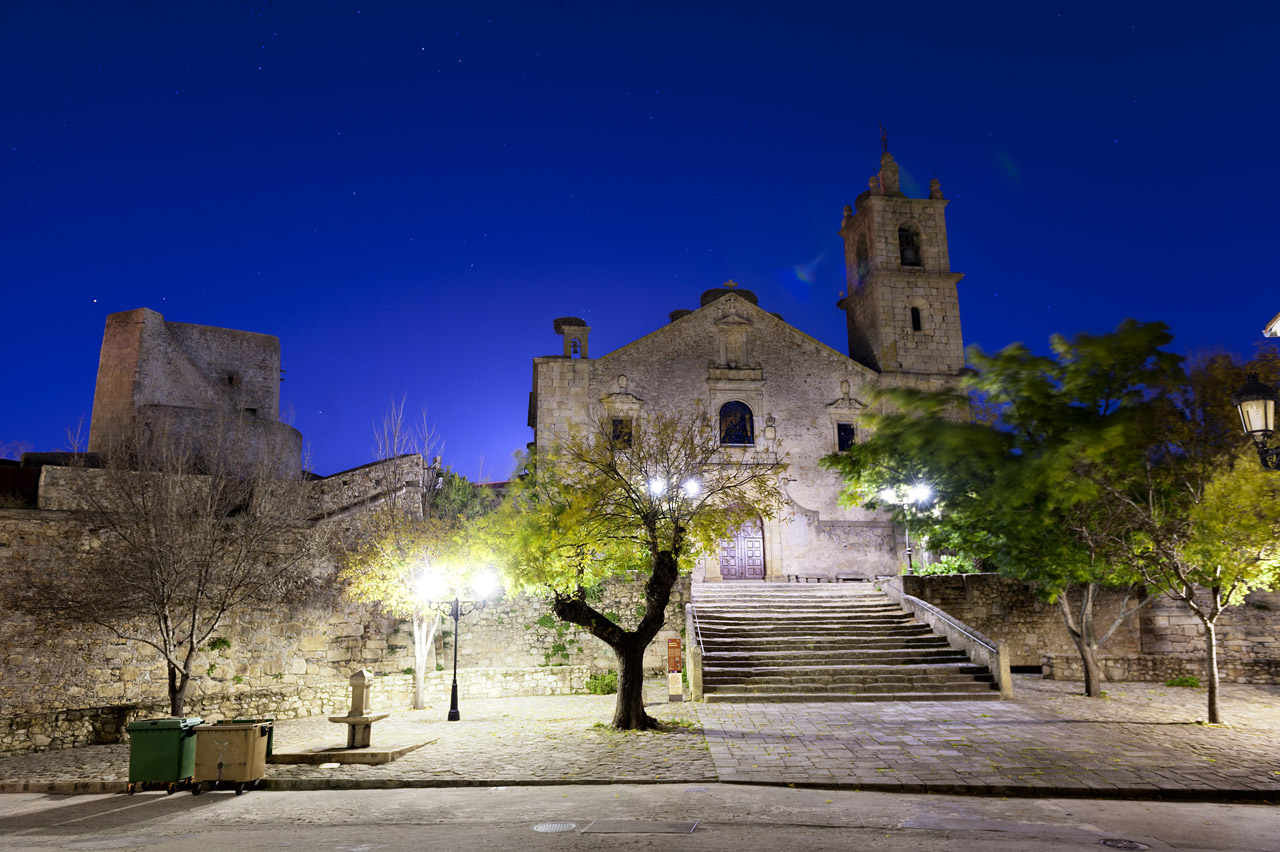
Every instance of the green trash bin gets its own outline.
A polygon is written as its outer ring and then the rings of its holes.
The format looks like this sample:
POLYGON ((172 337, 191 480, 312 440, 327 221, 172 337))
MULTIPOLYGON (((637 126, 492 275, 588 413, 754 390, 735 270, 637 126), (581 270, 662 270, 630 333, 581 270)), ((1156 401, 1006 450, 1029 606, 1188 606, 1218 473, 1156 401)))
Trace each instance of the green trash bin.
POLYGON ((132 795, 139 789, 146 789, 148 785, 164 785, 167 792, 171 794, 183 783, 190 781, 194 773, 195 749, 195 727, 204 721, 197 717, 167 717, 158 719, 140 720, 129 724, 126 729, 130 736, 130 756, 128 794, 132 795))

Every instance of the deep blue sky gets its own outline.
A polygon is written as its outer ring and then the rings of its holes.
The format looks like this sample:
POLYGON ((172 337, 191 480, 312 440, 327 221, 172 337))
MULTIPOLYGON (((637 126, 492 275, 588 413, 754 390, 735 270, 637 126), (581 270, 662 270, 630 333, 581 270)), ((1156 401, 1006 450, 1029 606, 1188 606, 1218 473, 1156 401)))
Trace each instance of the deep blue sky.
POLYGON ((700 292, 731 278, 756 291, 762 306, 843 352, 847 347, 836 295, 845 287, 839 219, 879 165, 879 121, 885 124, 909 194, 923 194, 935 172, 947 196, 952 269, 959 272, 964 339, 992 350, 1017 339, 1041 347, 1051 332, 1106 331, 1128 316, 1171 323, 1179 351, 1216 346, 1247 354, 1280 304, 1275 265, 1280 180, 1276 10, 1269 4, 1123 4, 819 3, 700 4, 332 2, 5 3, 0 44, 0 173, 6 222, 0 230, 0 284, 5 312, 0 441, 63 449, 65 427, 89 412, 105 315, 145 305, 175 320, 279 335, 288 372, 281 399, 310 444, 316 471, 329 474, 373 459, 371 423, 400 395, 427 413, 446 442, 445 460, 472 477, 503 478, 531 433, 525 425, 532 356, 558 353, 552 318, 577 314, 592 324, 591 353, 601 355, 662 325, 671 309, 697 306, 700 292))

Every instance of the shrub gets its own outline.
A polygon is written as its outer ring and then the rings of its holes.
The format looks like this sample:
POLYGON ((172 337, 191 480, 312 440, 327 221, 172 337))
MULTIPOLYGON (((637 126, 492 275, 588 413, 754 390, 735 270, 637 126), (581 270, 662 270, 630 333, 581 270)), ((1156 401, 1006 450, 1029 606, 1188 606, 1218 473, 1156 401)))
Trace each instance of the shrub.
POLYGON ((1201 684, 1197 676, 1190 675, 1184 675, 1169 679, 1166 683, 1166 686, 1173 687, 1199 688, 1201 684))
POLYGON ((585 685, 588 692, 592 694, 602 695, 613 694, 617 693, 617 672, 612 670, 607 672, 593 675, 587 678, 585 685))
POLYGON ((971 560, 962 557, 951 555, 942 555, 935 562, 927 563, 917 563, 914 567, 914 573, 918 575, 946 575, 974 573, 976 569, 971 560))
POLYGON ((402 674, 411 676, 415 674, 415 667, 407 667, 402 670, 402 674))

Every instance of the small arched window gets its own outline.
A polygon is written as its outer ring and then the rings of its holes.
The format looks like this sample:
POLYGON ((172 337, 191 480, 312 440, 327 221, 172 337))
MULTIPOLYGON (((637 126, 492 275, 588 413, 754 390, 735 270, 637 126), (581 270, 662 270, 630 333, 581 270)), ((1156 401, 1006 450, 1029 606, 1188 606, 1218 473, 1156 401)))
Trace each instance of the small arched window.
POLYGON ((920 308, 912 306, 910 309, 912 332, 918 332, 922 330, 921 313, 920 308))
POLYGON ((731 401, 723 405, 720 410, 720 443, 731 445, 754 445, 754 436, 753 416, 750 409, 746 404, 736 401, 731 401))
POLYGON ((898 229, 898 233, 900 248, 900 261, 902 266, 922 266, 919 235, 911 228, 903 226, 898 229))

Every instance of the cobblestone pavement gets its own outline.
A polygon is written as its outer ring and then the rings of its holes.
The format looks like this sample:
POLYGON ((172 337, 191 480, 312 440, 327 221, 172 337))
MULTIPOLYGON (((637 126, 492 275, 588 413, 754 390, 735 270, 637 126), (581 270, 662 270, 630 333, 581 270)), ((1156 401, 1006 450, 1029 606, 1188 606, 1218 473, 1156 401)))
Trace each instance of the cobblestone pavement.
MULTIPOLYGON (((1229 726, 1197 725, 1204 712, 1205 690, 1171 688, 1156 684, 1107 684, 1108 699, 1092 700, 1079 696, 1080 684, 1017 676, 1015 701, 761 704, 671 704, 664 702, 665 678, 648 683, 649 712, 669 724, 666 732, 621 733, 605 727, 612 714, 615 696, 572 696, 462 701, 460 722, 444 722, 447 701, 418 712, 400 711, 374 726, 374 743, 383 746, 422 741, 427 745, 384 766, 271 765, 267 773, 268 785, 283 788, 496 785, 628 782, 732 782, 831 786, 908 792, 1213 798, 1224 800, 1280 797, 1280 686, 1223 685, 1222 707, 1229 726)), ((0 758, 0 791, 109 791, 123 789, 127 777, 128 745, 108 745, 0 758)), ((341 744, 346 732, 323 717, 277 722, 277 748, 302 748, 341 744)))
MULTIPOLYGON (((691 705, 666 702, 666 677, 646 682, 647 711, 667 726, 664 732, 618 732, 609 728, 617 696, 578 695, 460 701, 461 721, 445 722, 449 701, 437 701, 421 711, 398 711, 373 726, 373 743, 381 747, 420 742, 427 744, 391 763, 379 766, 349 765, 324 770, 312 765, 268 765, 268 787, 354 787, 471 784, 712 781, 716 774, 691 705)), ((122 744, 83 747, 0 758, 0 791, 43 790, 56 783, 58 791, 122 789, 128 777, 129 746, 122 744)), ((276 722, 274 738, 277 750, 337 746, 345 742, 346 728, 321 716, 276 722)))
POLYGON ((697 711, 721 781, 833 785, 914 792, 983 792, 1006 795, 1199 796, 1280 798, 1280 686, 1223 685, 1220 706, 1229 726, 1208 726, 1195 723, 1205 715, 1205 691, 1139 683, 1107 684, 1108 698, 1092 700, 1079 695, 1081 684, 1018 676, 1014 702, 917 702, 821 704, 699 704, 697 711))

